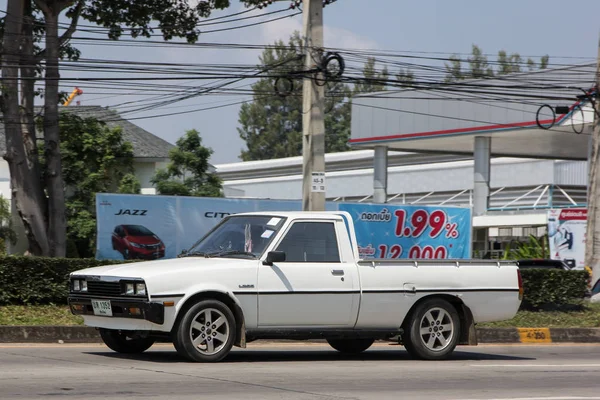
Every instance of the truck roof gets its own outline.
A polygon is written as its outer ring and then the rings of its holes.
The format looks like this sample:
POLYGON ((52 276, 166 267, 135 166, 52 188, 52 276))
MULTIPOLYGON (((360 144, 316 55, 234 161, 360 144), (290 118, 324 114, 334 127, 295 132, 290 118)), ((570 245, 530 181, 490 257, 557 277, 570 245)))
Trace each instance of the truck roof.
POLYGON ((281 217, 296 218, 326 219, 330 219, 335 218, 335 219, 342 218, 341 215, 342 213, 338 211, 273 211, 259 211, 255 212, 251 212, 237 213, 234 215, 260 215, 281 217))

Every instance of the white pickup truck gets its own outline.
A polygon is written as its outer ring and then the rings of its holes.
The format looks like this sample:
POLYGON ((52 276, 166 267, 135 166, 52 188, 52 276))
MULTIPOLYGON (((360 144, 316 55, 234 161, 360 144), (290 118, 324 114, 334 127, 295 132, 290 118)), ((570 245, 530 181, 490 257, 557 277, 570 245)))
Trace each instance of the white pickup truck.
POLYGON ((234 346, 246 347, 246 343, 258 339, 300 339, 323 338, 339 352, 356 353, 366 350, 378 339, 397 339, 413 357, 424 359, 444 359, 449 357, 458 344, 477 345, 475 323, 511 319, 521 304, 523 290, 517 263, 486 260, 416 260, 360 259, 351 216, 344 212, 256 212, 228 216, 188 250, 176 259, 130 263, 84 269, 71 274, 68 300, 72 313, 83 316, 86 325, 96 327, 106 345, 114 351, 125 353, 143 352, 157 341, 172 342, 179 353, 192 361, 211 362, 222 360, 234 346))

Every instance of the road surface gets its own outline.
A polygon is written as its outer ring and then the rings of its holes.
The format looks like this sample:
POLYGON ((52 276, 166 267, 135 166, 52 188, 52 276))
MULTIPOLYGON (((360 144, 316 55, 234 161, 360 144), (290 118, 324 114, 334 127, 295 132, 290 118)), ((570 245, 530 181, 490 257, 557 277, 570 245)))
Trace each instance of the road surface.
POLYGON ((487 399, 584 400, 600 399, 600 345, 530 345, 459 347, 452 360, 439 362, 412 361, 401 346, 378 343, 360 356, 345 356, 321 344, 270 344, 252 343, 247 350, 234 350, 226 360, 217 364, 198 364, 186 362, 178 356, 171 345, 157 344, 144 354, 126 357, 113 352, 102 345, 32 345, 0 344, 0 399, 143 399, 198 399, 325 400, 360 399, 368 400, 391 399, 487 399))

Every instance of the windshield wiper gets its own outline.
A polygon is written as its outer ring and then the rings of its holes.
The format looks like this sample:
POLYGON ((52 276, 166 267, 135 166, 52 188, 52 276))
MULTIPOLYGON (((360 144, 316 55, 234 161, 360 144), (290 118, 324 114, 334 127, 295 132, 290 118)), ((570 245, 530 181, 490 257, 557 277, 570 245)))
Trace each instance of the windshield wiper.
POLYGON ((249 256, 253 258, 257 258, 258 257, 254 254, 250 252, 243 251, 237 250, 225 250, 223 251, 209 253, 205 256, 210 257, 217 257, 231 255, 242 255, 249 256))
POLYGON ((194 252, 189 252, 178 255, 178 257, 202 257, 209 258, 209 254, 204 252, 196 251, 192 251, 194 252))

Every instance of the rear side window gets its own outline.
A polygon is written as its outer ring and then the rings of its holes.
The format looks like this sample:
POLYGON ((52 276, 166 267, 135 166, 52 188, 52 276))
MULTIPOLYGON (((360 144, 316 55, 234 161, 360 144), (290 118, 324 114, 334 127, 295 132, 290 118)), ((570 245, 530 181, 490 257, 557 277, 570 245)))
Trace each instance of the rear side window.
POLYGON ((286 262, 340 262, 340 258, 336 233, 334 223, 328 222, 295 222, 277 248, 278 251, 282 251, 286 253, 286 262))

